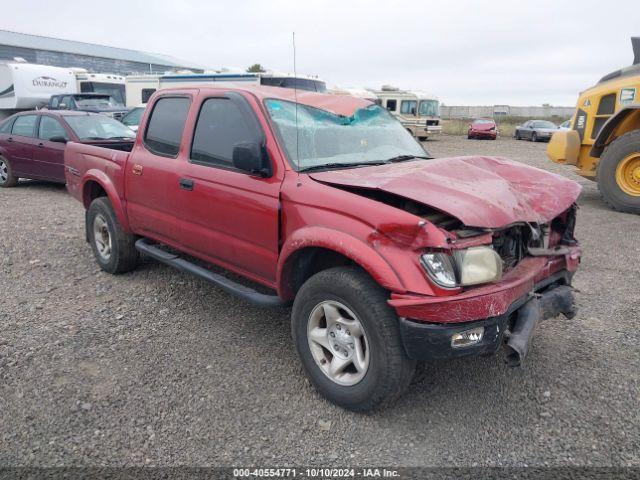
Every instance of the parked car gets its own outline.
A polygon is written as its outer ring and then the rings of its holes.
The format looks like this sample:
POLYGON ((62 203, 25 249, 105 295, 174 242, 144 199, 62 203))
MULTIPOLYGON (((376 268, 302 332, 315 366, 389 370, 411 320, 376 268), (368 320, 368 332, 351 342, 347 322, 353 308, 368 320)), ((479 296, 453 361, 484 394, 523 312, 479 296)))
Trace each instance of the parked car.
POLYGON ((476 119, 469 125, 468 132, 468 139, 474 139, 472 138, 481 139, 485 138, 489 139, 496 140, 497 136, 497 126, 494 120, 490 119, 476 119))
POLYGON ((109 94, 89 93, 77 93, 75 94, 55 95, 51 96, 49 103, 46 107, 50 110, 70 110, 103 114, 119 120, 129 111, 124 105, 117 102, 109 94))
POLYGON ((570 130, 571 128, 571 120, 566 120, 566 121, 560 124, 558 128, 560 130, 570 130))
POLYGON ((515 128, 514 137, 517 140, 524 139, 528 139, 534 142, 541 141, 549 141, 551 137, 559 128, 552 122, 543 120, 531 120, 515 128))
POLYGON ((331 401, 348 409, 367 411, 394 400, 410 382, 417 361, 494 353, 506 338, 510 362, 517 366, 526 356, 534 327, 540 319, 560 314, 574 316, 571 280, 580 260, 580 248, 573 235, 579 185, 563 177, 502 158, 475 156, 434 160, 388 111, 364 99, 258 86, 162 90, 152 95, 132 152, 118 152, 90 145, 70 143, 65 153, 67 189, 86 208, 87 235, 97 263, 104 271, 115 274, 135 269, 140 253, 206 280, 228 292, 264 307, 292 303, 292 335, 300 359, 313 385, 331 401), (207 263, 219 265, 274 292, 269 295, 205 268, 207 263))
POLYGON ((139 125, 145 110, 146 104, 144 104, 133 108, 125 115, 122 117, 121 122, 125 125, 132 129, 133 131, 137 132, 139 125))
POLYGON ((53 111, 41 110, 18 113, 0 123, 0 187, 8 187, 15 186, 20 178, 36 179, 57 182, 65 182, 64 167, 64 151, 68 141, 101 146, 107 149, 128 150, 132 148, 135 133, 114 119, 96 114, 67 111, 53 111))

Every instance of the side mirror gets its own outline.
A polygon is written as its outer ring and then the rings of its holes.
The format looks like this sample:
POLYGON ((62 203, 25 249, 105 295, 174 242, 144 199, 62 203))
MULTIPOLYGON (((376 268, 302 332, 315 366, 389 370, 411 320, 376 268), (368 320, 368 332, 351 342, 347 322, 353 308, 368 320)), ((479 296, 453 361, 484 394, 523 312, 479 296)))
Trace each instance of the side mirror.
POLYGON ((271 171, 268 159, 263 156, 263 151, 261 145, 256 142, 243 142, 233 146, 232 159, 234 167, 238 169, 249 173, 253 175, 257 175, 263 177, 267 177, 271 175, 271 171))
POLYGON ((66 144, 67 143, 67 139, 65 137, 61 136, 56 136, 49 138, 49 142, 62 143, 66 144))

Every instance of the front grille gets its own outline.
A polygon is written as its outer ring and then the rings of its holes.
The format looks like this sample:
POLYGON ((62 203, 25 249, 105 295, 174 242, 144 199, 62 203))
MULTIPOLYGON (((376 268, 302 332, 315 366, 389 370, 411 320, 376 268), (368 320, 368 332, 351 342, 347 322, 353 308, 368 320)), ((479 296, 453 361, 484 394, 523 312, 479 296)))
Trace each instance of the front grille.
POLYGON ((540 246, 543 244, 542 235, 542 231, 526 224, 511 227, 507 229, 495 232, 493 238, 493 247, 502 259, 504 263, 504 270, 508 270, 516 266, 528 253, 528 246, 540 246))

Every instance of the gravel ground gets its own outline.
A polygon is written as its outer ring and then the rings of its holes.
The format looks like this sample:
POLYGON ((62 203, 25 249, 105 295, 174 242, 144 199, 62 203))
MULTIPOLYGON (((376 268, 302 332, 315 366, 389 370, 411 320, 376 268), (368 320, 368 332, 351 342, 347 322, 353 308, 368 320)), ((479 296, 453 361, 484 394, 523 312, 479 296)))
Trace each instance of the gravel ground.
POLYGON ((113 276, 100 272, 83 237, 83 209, 58 186, 33 181, 0 191, 0 299, 0 465, 303 465, 473 466, 477 465, 640 465, 639 273, 636 263, 640 253, 640 217, 612 212, 600 201, 595 185, 545 160, 545 145, 504 139, 493 142, 445 136, 426 145, 437 157, 470 154, 502 155, 568 176, 584 185, 577 234, 584 248, 583 266, 575 278, 580 312, 575 319, 554 318, 540 325, 526 366, 508 370, 501 356, 424 365, 407 393, 390 409, 370 415, 348 413, 319 398, 303 375, 290 341, 288 310, 267 311, 246 304, 198 280, 148 260, 130 275, 113 276))

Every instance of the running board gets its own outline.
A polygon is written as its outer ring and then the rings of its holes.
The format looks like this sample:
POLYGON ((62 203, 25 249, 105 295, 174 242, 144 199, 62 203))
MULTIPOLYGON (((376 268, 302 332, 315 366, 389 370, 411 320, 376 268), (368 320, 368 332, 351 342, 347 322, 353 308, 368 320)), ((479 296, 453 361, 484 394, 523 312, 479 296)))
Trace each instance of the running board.
POLYGON ((215 273, 186 260, 175 254, 168 252, 153 244, 148 240, 143 238, 136 241, 135 246, 137 250, 161 262, 185 272, 192 274, 205 280, 219 287, 223 290, 254 304, 267 307, 275 307, 284 305, 285 303, 280 297, 260 293, 250 288, 233 281, 219 274, 215 273))

